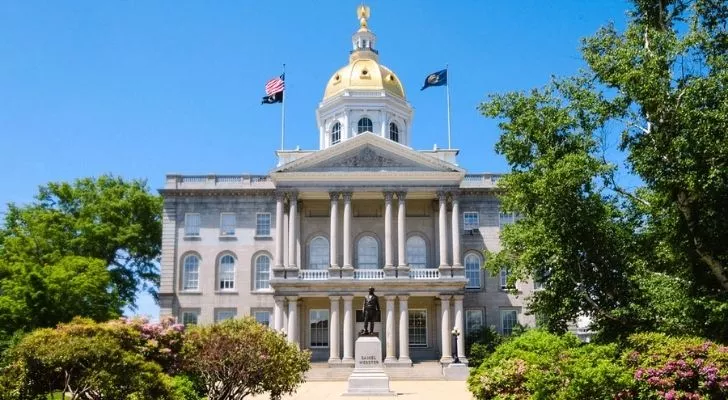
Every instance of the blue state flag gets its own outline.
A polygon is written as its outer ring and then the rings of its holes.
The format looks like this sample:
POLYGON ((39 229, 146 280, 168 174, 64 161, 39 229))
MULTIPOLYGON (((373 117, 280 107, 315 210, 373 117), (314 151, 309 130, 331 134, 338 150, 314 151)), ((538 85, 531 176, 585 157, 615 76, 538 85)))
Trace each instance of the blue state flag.
POLYGON ((423 87, 420 89, 423 90, 432 86, 441 86, 447 84, 447 69, 445 69, 429 74, 426 78, 423 87))

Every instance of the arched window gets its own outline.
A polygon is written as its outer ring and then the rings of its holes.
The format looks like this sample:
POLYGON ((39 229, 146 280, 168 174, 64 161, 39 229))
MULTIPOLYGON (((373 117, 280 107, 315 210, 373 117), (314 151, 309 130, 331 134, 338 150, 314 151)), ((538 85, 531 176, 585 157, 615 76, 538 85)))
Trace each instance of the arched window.
POLYGON ((412 236, 406 240, 406 259, 408 263, 411 268, 427 268, 426 251, 426 244, 423 238, 419 236, 412 236))
POLYGON ((393 122, 392 121, 389 125, 389 130, 390 138, 392 141, 399 142, 399 130, 397 124, 393 122))
POLYGON ((379 265, 378 243, 377 240, 370 236, 365 236, 360 238, 357 245, 357 267, 360 269, 378 269, 379 265))
POLYGON ((218 289, 223 290, 230 290, 235 288, 235 260, 233 256, 228 254, 221 257, 219 261, 218 270, 218 289))
POLYGON ((268 289, 270 286, 270 258, 266 255, 259 255, 255 260, 255 290, 268 289))
POLYGON ((200 262, 199 258, 195 255, 190 255, 184 258, 183 265, 183 282, 182 286, 183 290, 199 290, 199 266, 200 262))
POLYGON ((329 241, 325 237, 319 236, 311 240, 309 247, 309 269, 318 270, 324 270, 328 268, 330 264, 329 253, 329 241))
POLYGON ((360 134, 366 132, 373 132, 373 124, 370 118, 364 117, 365 118, 361 118, 358 122, 358 131, 357 129, 358 134, 360 134))
POLYGON ((335 144, 341 141, 341 125, 339 122, 335 122, 331 129, 331 144, 335 144))
POLYGON ((465 256, 465 273, 467 280, 468 278, 467 288, 481 288, 481 271, 480 273, 481 265, 481 260, 479 256, 475 254, 471 253, 465 256))

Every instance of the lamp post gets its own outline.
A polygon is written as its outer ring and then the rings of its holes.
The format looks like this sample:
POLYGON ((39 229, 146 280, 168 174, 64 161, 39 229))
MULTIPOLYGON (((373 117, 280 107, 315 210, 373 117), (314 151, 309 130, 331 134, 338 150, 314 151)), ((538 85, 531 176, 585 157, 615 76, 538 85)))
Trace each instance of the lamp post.
POLYGON ((460 363, 460 361, 458 357, 458 337, 460 334, 460 332, 457 327, 454 327, 451 332, 452 335, 454 340, 453 351, 452 357, 454 361, 452 362, 455 363, 460 363))

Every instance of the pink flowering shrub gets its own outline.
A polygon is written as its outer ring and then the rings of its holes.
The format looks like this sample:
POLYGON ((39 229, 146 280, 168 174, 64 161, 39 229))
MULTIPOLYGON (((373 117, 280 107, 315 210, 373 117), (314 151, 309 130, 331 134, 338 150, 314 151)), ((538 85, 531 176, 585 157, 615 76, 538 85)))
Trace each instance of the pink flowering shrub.
POLYGON ((133 347, 135 351, 149 361, 153 361, 160 365, 166 373, 175 373, 179 370, 181 359, 181 352, 183 345, 184 325, 175 323, 173 318, 164 318, 158 323, 151 323, 145 318, 134 318, 130 319, 122 318, 108 323, 111 327, 115 327, 122 332, 126 329, 130 329, 134 334, 123 334, 119 335, 127 340, 127 345, 133 347))
POLYGON ((623 363, 634 371, 634 378, 636 382, 635 398, 644 399, 690 400, 707 399, 728 399, 728 347, 697 338, 675 338, 656 333, 632 335, 628 341, 631 348, 623 355, 623 363))

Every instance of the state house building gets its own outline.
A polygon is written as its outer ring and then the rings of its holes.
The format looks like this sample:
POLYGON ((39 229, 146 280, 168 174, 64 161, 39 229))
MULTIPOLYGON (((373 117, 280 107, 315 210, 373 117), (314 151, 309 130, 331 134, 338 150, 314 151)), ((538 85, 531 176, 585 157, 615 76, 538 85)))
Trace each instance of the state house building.
MULTIPOLYGON (((451 329, 466 333, 488 325, 507 335, 516 324, 534 325, 534 318, 525 313, 524 303, 534 289, 533 282, 517 282, 515 294, 506 290, 507 271, 494 276, 481 269, 484 250, 499 250, 499 229, 514 218, 501 212, 495 192, 498 175, 468 173, 457 164, 458 149, 414 150, 411 146, 413 113, 400 80, 392 70, 380 64, 374 35, 368 28, 365 14, 354 36, 348 64, 331 75, 316 113, 319 129, 319 150, 277 151, 278 165, 266 175, 168 175, 162 193, 164 199, 160 302, 162 316, 172 315, 181 322, 206 324, 246 315, 287 334, 289 340, 312 351, 313 359, 335 365, 354 365, 354 340, 363 326, 360 309, 369 287, 375 287, 381 307, 381 321, 374 326, 383 342, 385 366, 407 366, 418 360, 452 361, 451 329)), ((458 340, 458 357, 464 359, 464 340, 458 340)))

